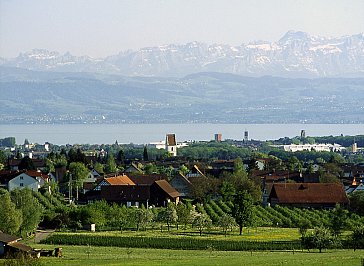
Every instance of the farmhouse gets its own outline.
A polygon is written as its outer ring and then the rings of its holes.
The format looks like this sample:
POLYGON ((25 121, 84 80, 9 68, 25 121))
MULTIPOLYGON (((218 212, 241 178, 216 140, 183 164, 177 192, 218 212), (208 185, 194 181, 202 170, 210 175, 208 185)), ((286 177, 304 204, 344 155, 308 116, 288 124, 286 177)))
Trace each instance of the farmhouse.
POLYGON ((331 183, 275 183, 272 187, 271 191, 269 195, 268 202, 273 206, 277 204, 284 206, 301 207, 324 208, 334 208, 337 203, 341 205, 347 205, 349 202, 343 187, 341 184, 331 183))
POLYGON ((6 256, 15 256, 20 253, 25 254, 30 254, 32 250, 32 248, 28 246, 18 242, 21 238, 4 233, 0 232, 0 258, 6 256))
POLYGON ((151 205, 158 206, 166 206, 168 202, 178 203, 179 201, 180 193, 176 190, 165 180, 157 180, 150 185, 148 184, 126 185, 119 185, 101 186, 101 199, 104 199, 109 202, 114 202, 120 204, 126 204, 127 207, 134 206, 138 207, 142 205, 142 204, 147 207, 151 205))
POLYGON ((178 173, 170 182, 171 185, 175 188, 181 193, 181 197, 189 197, 191 194, 192 187, 192 183, 181 173, 178 173))

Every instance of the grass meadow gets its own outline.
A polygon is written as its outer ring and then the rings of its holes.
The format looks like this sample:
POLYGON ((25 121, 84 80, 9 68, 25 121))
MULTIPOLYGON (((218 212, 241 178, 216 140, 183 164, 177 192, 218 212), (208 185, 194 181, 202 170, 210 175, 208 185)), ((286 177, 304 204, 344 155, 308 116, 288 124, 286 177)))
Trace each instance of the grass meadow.
MULTIPOLYGON (((39 259, 45 265, 109 265, 197 265, 201 266, 206 265, 265 265, 273 266, 290 265, 331 266, 356 265, 360 266, 364 257, 364 250, 358 250, 355 252, 352 250, 328 250, 321 253, 314 251, 309 252, 305 251, 267 252, 226 251, 204 250, 178 250, 127 248, 111 247, 75 246, 63 245, 63 258, 48 257, 39 259)), ((36 245, 37 248, 52 249, 56 246, 48 245, 36 245)))

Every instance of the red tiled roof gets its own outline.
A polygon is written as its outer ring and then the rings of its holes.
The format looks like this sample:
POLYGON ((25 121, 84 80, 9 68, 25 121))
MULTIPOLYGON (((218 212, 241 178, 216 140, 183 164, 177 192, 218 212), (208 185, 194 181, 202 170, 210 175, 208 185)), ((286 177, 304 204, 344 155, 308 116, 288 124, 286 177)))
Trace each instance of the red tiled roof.
POLYGON ((154 183, 155 181, 159 180, 163 180, 167 179, 167 176, 162 174, 143 174, 133 173, 129 173, 128 175, 133 182, 138 185, 150 185, 154 183))
POLYGON ((118 176, 106 178, 104 179, 111 185, 135 185, 135 184, 128 176, 124 175, 120 175, 118 176))
POLYGON ((279 203, 343 203, 348 204, 348 199, 346 195, 343 187, 341 184, 327 183, 275 183, 272 188, 269 198, 277 198, 279 203))
POLYGON ((46 180, 47 179, 50 177, 48 175, 43 173, 39 171, 33 170, 27 170, 25 173, 30 176, 33 177, 40 177, 46 180))

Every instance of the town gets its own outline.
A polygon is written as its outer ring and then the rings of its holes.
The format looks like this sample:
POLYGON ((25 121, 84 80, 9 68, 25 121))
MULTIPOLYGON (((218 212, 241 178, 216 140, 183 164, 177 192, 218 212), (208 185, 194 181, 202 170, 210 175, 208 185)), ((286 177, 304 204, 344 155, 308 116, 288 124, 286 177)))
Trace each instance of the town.
MULTIPOLYGON (((81 245, 85 243, 102 246, 106 244, 92 242, 88 235, 78 235, 77 232, 91 231, 96 233, 122 231, 129 237, 131 232, 144 232, 135 239, 145 241, 150 232, 159 232, 164 238, 168 232, 168 248, 190 249, 188 242, 179 242, 178 247, 170 243, 178 233, 202 236, 220 234, 231 237, 235 234, 242 236, 252 228, 256 228, 256 234, 264 236, 264 228, 276 228, 273 230, 299 230, 300 237, 275 243, 267 241, 258 244, 243 238, 245 246, 239 241, 228 247, 219 239, 209 239, 216 250, 319 249, 341 247, 359 249, 364 247, 364 148, 364 136, 309 137, 303 129, 298 137, 291 138, 287 137, 272 141, 258 141, 250 139, 246 130, 242 140, 224 140, 222 134, 216 133, 211 141, 177 142, 176 134, 166 134, 165 140, 146 144, 111 144, 89 145, 58 145, 46 142, 42 144, 32 143, 26 139, 23 144, 17 146, 15 138, 9 137, 0 140, 0 169, 1 205, 0 241, 1 245, 0 256, 9 256, 9 254, 26 253, 34 257, 52 254, 62 257, 62 248, 54 252, 30 247, 14 235, 21 235, 23 239, 36 238, 41 230, 54 232, 48 238, 42 239, 41 243, 81 245), (77 240, 62 231, 71 231, 78 236, 77 240)), ((154 240, 149 240, 148 245, 155 248, 166 248, 166 243, 154 240)), ((126 247, 143 247, 140 241, 131 242, 126 247)), ((202 248, 195 239, 196 250, 202 248)))

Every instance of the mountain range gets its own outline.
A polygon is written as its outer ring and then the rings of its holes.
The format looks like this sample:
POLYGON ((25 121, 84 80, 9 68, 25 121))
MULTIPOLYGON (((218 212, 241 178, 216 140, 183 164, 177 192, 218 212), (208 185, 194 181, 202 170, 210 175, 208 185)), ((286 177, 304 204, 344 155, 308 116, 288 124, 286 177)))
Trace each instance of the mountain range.
POLYGON ((294 78, 341 77, 364 77, 364 33, 335 38, 312 36, 304 32, 296 31, 289 31, 282 38, 275 42, 257 41, 237 46, 199 43, 195 42, 184 44, 172 44, 155 47, 142 48, 136 51, 126 51, 119 54, 97 59, 86 56, 75 56, 69 53, 61 54, 57 52, 38 49, 22 53, 14 59, 0 58, 0 65, 4 67, 13 67, 39 71, 66 72, 87 72, 128 76, 161 77, 181 77, 200 72, 213 72, 228 73, 253 77, 257 77, 267 75, 294 78))

